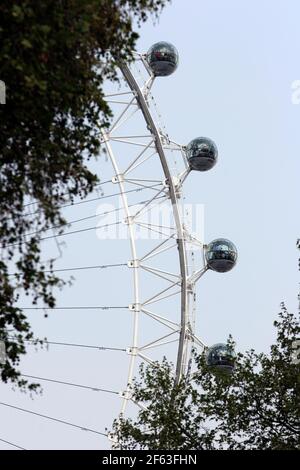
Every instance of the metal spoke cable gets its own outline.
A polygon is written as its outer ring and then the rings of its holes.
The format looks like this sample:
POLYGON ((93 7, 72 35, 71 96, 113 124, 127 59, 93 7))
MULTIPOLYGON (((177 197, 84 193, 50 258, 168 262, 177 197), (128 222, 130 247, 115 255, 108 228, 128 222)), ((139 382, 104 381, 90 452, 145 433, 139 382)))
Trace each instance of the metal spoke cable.
MULTIPOLYGON (((120 192, 110 194, 101 196, 94 198, 89 199, 80 201, 74 203, 70 203, 59 206, 61 208, 63 208, 75 206, 82 204, 83 204, 96 201, 101 200, 120 195, 120 192)), ((141 187, 136 189, 132 189, 125 191, 124 190, 124 194, 143 191, 143 190, 156 188, 158 186, 162 184, 160 183, 158 184, 157 184, 145 187, 141 187)), ((39 214, 39 210, 36 211, 28 214, 23 215, 26 216, 31 216, 37 214, 39 214)))
POLYGON ((97 269, 105 269, 107 268, 128 266, 127 263, 117 263, 115 264, 98 265, 92 266, 87 266, 70 268, 66 268, 58 269, 51 271, 44 271, 47 272, 64 272, 78 270, 97 269))
MULTIPOLYGON (((107 180, 105 181, 101 183, 101 182, 95 185, 94 188, 99 187, 108 183, 109 183, 113 182, 111 180, 107 180)), ((27 207, 38 203, 38 201, 33 201, 33 202, 25 204, 23 207, 27 207)), ((66 192, 60 195, 61 197, 64 196, 69 195, 69 192, 66 192)))
POLYGON ((23 310, 102 310, 121 309, 128 309, 128 306, 66 306, 64 307, 17 307, 23 310))
MULTIPOLYGON (((78 205, 86 203, 95 201, 101 199, 105 199, 116 196, 120 196, 120 192, 116 192, 111 194, 102 196, 95 198, 90 199, 81 201, 79 201, 76 203, 72 204, 62 205, 61 208, 78 205)), ((127 193, 138 192, 147 189, 152 189, 158 186, 158 184, 157 184, 142 188, 132 189, 126 191, 123 193, 127 193)))
POLYGON ((86 389, 98 392, 104 392, 119 395, 119 392, 108 389, 106 389, 78 384, 70 382, 61 381, 59 380, 30 375, 24 374, 20 374, 22 377, 34 379, 44 381, 60 384, 74 387, 79 388, 86 389))
MULTIPOLYGON (((70 221, 63 224, 54 225, 48 228, 42 229, 32 232, 24 234, 24 236, 30 236, 48 231, 50 230, 68 226, 73 224, 94 218, 107 215, 116 212, 118 212, 124 209, 123 207, 119 207, 119 208, 114 209, 97 214, 93 214, 93 215, 73 220, 70 221)), ((128 206, 129 207, 133 207, 139 205, 145 204, 150 200, 144 200, 128 206)), ((155 200, 165 198, 166 196, 164 195, 159 197, 155 198, 155 200)))
POLYGON ((107 437, 107 434, 102 432, 91 429, 84 426, 77 425, 64 420, 39 413, 13 405, 7 403, 1 402, 0 401, 0 405, 4 406, 20 411, 50 420, 76 428, 81 430, 86 431, 100 435, 107 437))
MULTIPOLYGON (((84 232, 96 229, 106 228, 112 226, 118 225, 123 223, 122 221, 118 221, 112 223, 91 227, 85 229, 81 229, 64 233, 61 233, 49 236, 43 237, 41 237, 39 241, 55 238, 68 235, 84 232)), ((28 241, 25 240, 21 241, 6 245, 3 245, 2 248, 7 248, 13 246, 18 246, 26 243, 28 241)), ((43 232, 43 230, 35 232, 29 234, 25 234, 25 236, 27 235, 28 236, 43 232)), ((126 192, 138 192, 146 188, 141 188, 137 190, 130 190, 126 192)), ((159 198, 163 198, 166 196, 162 196, 159 198)), ((56 228, 54 227, 50 227, 49 229, 52 228, 56 228)), ((119 195, 121 194, 119 193, 115 193, 119 195)), ((135 205, 137 204, 133 204, 131 207, 135 205)), ((81 201, 84 202, 89 202, 87 201, 81 201)), ((96 213, 95 218, 97 215, 96 213)), ((125 192, 123 194, 127 193, 125 192)), ((116 209, 113 210, 116 211, 116 209)))
MULTIPOLYGON (((100 265, 87 266, 77 267, 65 268, 52 270, 48 270, 42 271, 45 273, 65 272, 72 271, 84 270, 95 269, 103 269, 115 267, 121 267, 128 266, 127 263, 118 263, 114 264, 100 265)), ((18 273, 12 273, 8 275, 11 276, 17 276, 18 273)))
MULTIPOLYGON (((28 343, 32 343, 33 345, 37 345, 37 342, 41 341, 45 344, 62 346, 71 347, 75 347, 89 349, 94 349, 102 351, 117 351, 126 352, 126 348, 109 347, 103 346, 90 345, 74 343, 62 342, 55 341, 41 340, 24 340, 24 342, 28 343)), ((8 339, 15 340, 19 339, 17 338, 9 335, 8 339)))
POLYGON ((22 450, 26 450, 25 448, 21 447, 20 446, 13 443, 2 438, 0 438, 0 441, 5 443, 18 449, 22 450))
MULTIPOLYGON (((117 221, 117 222, 95 226, 87 228, 63 233, 44 237, 41 237, 39 241, 42 241, 59 237, 64 236, 80 233, 85 232, 92 230, 97 230, 103 228, 105 228, 122 224, 122 221, 117 221)), ((3 244, 2 248, 7 248, 13 246, 18 246, 27 243, 26 239, 25 241, 20 241, 12 244, 4 245, 3 244)))

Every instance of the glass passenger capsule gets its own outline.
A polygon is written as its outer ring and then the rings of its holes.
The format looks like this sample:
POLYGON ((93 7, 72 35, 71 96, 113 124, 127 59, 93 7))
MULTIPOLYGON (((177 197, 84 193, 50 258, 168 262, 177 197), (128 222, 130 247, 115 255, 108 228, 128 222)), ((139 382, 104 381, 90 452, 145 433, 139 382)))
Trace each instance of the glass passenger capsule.
POLYGON ((212 168, 216 163, 218 156, 218 152, 217 148, 215 144, 211 139, 203 137, 199 137, 192 140, 188 145, 186 149, 187 158, 190 166, 192 170, 202 171, 206 171, 212 168))
POLYGON ((213 369, 218 372, 232 373, 234 369, 236 356, 234 350, 227 344, 221 343, 217 343, 209 348, 206 355, 206 361, 207 365, 213 369))
POLYGON ((153 45, 149 50, 146 55, 147 61, 155 76, 167 76, 172 74, 176 70, 179 61, 179 57, 177 49, 171 44, 167 42, 158 42, 153 45))
POLYGON ((237 259, 237 250, 234 244, 230 241, 226 239, 221 238, 214 240, 207 245, 205 253, 206 261, 209 268, 213 270, 221 273, 230 271, 236 263, 237 259))

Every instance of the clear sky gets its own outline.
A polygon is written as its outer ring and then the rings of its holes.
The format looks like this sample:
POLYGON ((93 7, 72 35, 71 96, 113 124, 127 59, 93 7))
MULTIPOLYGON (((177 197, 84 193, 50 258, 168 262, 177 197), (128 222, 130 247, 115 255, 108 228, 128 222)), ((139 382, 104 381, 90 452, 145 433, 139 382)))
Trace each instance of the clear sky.
MULTIPOLYGON (((153 91, 169 135, 178 142, 187 143, 193 138, 201 135, 213 138, 219 149, 219 163, 210 173, 190 175, 184 187, 190 201, 205 204, 205 242, 220 236, 231 239, 238 247, 239 259, 235 270, 223 275, 209 271, 198 285, 197 331, 207 344, 225 341, 230 332, 234 337, 239 350, 254 349, 266 352, 274 337, 273 322, 279 310, 280 301, 284 301, 290 310, 297 311, 298 280, 296 240, 300 236, 299 203, 300 105, 292 104, 292 83, 300 78, 300 34, 299 25, 300 5, 297 0, 278 1, 200 0, 174 0, 163 12, 158 23, 153 25, 151 21, 142 27, 138 50, 145 51, 156 41, 165 40, 174 44, 179 51, 180 63, 177 71, 172 76, 157 81, 153 91)), ((35 353, 33 348, 21 365, 24 373, 119 391, 126 378, 128 358, 117 352, 51 347, 49 351, 35 353)), ((45 384, 43 396, 32 399, 2 384, 0 388, 1 401, 97 430, 102 432, 119 409, 121 401, 113 395, 54 384, 45 384)), ((35 332, 52 340, 128 348, 131 329, 131 321, 128 312, 92 312, 53 313, 45 320, 40 312, 29 313, 35 332)), ((0 437, 26 448, 106 448, 108 443, 100 436, 0 406, 0 437)), ((128 271, 119 271, 75 274, 79 284, 59 295, 59 305, 128 305, 131 289, 128 271)), ((63 258, 57 261, 59 267, 126 262, 130 257, 127 241, 99 241, 92 231, 66 241, 63 258)), ((71 207, 68 216, 72 219, 91 215, 98 209, 96 205, 71 207)), ((101 159, 94 165, 104 180, 105 164, 101 159)), ((45 247, 45 257, 52 255, 56 249, 54 243, 45 247)), ((93 220, 77 228, 93 226, 93 220)), ((10 447, 0 442, 0 449, 10 447)), ((108 195, 112 189, 104 189, 108 195)))

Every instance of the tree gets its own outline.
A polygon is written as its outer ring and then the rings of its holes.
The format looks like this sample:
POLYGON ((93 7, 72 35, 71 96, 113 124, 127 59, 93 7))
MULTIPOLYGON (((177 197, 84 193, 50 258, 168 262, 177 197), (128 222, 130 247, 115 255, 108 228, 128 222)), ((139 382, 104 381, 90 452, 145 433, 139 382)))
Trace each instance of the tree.
POLYGON ((0 6, 0 80, 6 84, 6 105, 0 105, 0 237, 1 247, 0 270, 0 340, 5 341, 7 360, 0 366, 2 381, 10 380, 21 386, 26 386, 27 382, 21 379, 17 368, 21 355, 26 352, 25 343, 34 337, 25 315, 16 305, 20 291, 32 296, 34 304, 40 299, 49 308, 56 306, 52 287, 63 287, 63 282, 53 273, 53 259, 47 265, 42 261, 40 245, 43 233, 53 225, 59 232, 66 224, 61 212, 61 205, 72 202, 75 195, 84 197, 97 185, 98 177, 89 170, 85 158, 95 158, 99 153, 99 125, 107 126, 112 113, 104 100, 102 86, 105 79, 116 80, 116 60, 130 59, 138 37, 134 25, 140 25, 151 14, 157 15, 167 0, 42 0, 38 2, 31 0, 3 1, 0 6))
MULTIPOLYGON (((133 384, 132 399, 144 405, 135 420, 123 418, 114 422, 113 433, 121 449, 183 449, 187 450, 204 449, 257 449, 266 450, 285 449, 300 450, 300 349, 295 349, 300 336, 300 327, 298 318, 287 311, 283 303, 279 318, 274 324, 277 330, 277 342, 271 346, 269 354, 255 353, 254 349, 246 353, 237 355, 234 372, 230 374, 218 373, 207 365, 205 354, 193 354, 197 371, 189 378, 184 378, 178 386, 174 386, 172 367, 166 360, 147 367, 141 365, 141 379, 133 384)), ((232 348, 234 344, 230 338, 228 343, 232 348)))

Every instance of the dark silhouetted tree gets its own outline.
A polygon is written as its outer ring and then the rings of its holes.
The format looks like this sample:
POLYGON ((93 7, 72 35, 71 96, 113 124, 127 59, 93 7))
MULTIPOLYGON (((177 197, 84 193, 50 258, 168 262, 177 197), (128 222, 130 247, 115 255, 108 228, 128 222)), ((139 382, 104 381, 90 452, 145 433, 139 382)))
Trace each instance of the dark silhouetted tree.
MULTIPOLYGON (((300 450, 300 349, 297 341, 300 337, 299 318, 288 312, 283 303, 278 319, 274 324, 277 330, 277 341, 271 346, 269 354, 257 353, 253 350, 237 355, 234 372, 229 375, 218 373, 207 365, 205 355, 194 354, 196 369, 189 379, 185 378, 175 387, 171 364, 166 361, 149 366, 141 365, 141 380, 135 382, 132 389, 133 400, 142 404, 144 408, 138 414, 135 420, 122 418, 114 423, 113 433, 120 449, 165 449, 169 450, 222 449, 300 450)), ((228 343, 233 346, 231 338, 228 343)))
POLYGON ((105 79, 116 80, 116 62, 111 57, 130 60, 138 35, 135 29, 151 15, 157 15, 168 0, 19 0, 1 1, 0 8, 0 80, 6 84, 6 104, 0 106, 0 239, 1 248, 0 269, 0 335, 6 346, 7 360, 0 367, 2 380, 6 382, 10 380, 21 386, 27 386, 16 368, 25 349, 25 342, 33 338, 30 326, 24 314, 16 305, 20 291, 32 295, 34 304, 40 299, 48 308, 56 305, 52 287, 64 285, 52 272, 53 262, 46 266, 41 257, 40 244, 43 233, 51 226, 63 227, 65 221, 61 213, 61 205, 73 200, 74 196, 86 196, 95 186, 98 177, 87 168, 85 157, 94 158, 99 154, 99 125, 106 126, 111 116, 111 112, 103 98, 102 84, 105 79), (36 201, 33 206, 25 206, 32 200, 36 201))

